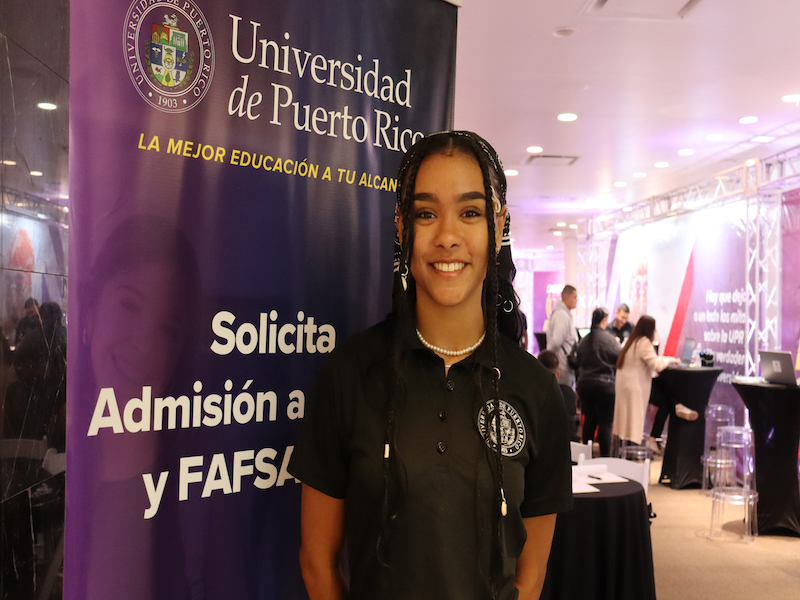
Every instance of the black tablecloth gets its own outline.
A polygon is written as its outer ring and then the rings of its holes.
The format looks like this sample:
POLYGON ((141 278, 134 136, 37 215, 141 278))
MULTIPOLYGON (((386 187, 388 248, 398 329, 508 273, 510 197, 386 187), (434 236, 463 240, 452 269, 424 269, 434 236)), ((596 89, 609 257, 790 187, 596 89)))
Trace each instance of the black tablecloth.
POLYGON ((670 416, 667 444, 664 453, 660 481, 667 479, 674 490, 702 486, 703 470, 701 459, 704 451, 705 423, 704 414, 713 388, 722 369, 717 367, 671 367, 661 372, 660 376, 653 380, 653 393, 668 395, 673 406, 670 416), (674 410, 675 403, 680 403, 700 413, 696 421, 687 421, 676 416, 674 410))
POLYGON ((756 488, 759 494, 757 506, 758 533, 788 534, 800 536, 800 489, 798 483, 798 446, 800 442, 800 388, 775 385, 738 382, 734 380, 733 385, 743 400, 750 413, 750 421, 755 443, 756 477, 756 488))
POLYGON ((541 600, 656 600, 650 531, 646 498, 642 486, 635 482, 598 484, 599 493, 575 494, 573 511, 558 515, 544 589, 541 596, 541 600))

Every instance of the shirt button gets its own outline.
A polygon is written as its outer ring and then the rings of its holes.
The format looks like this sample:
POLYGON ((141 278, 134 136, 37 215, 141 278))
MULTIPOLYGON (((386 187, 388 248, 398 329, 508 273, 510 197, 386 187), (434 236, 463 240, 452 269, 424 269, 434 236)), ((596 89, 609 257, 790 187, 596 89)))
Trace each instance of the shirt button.
POLYGON ((444 420, 446 419, 448 415, 446 410, 442 410, 439 414, 438 417, 439 415, 440 420, 444 420))
POLYGON ((454 381, 450 380, 448 380, 446 385, 448 390, 451 391, 452 391, 455 389, 455 385, 454 381))
POLYGON ((447 447, 446 443, 442 441, 439 441, 437 445, 437 449, 439 453, 443 453, 446 451, 447 447))

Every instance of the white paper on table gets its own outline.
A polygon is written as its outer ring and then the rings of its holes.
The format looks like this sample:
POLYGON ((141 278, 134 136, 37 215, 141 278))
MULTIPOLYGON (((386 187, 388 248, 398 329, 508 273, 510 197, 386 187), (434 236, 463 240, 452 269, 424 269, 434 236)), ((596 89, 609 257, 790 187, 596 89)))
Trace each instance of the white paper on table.
POLYGON ((582 465, 573 465, 572 468, 573 480, 577 477, 585 477, 591 474, 599 474, 607 472, 607 464, 594 464, 590 465, 584 464, 582 465))
POLYGON ((600 490, 594 487, 588 483, 583 479, 578 479, 580 480, 573 479, 572 486, 573 495, 574 494, 590 493, 599 492, 600 490))
POLYGON ((626 482, 630 480, 623 477, 613 473, 609 472, 605 472, 603 473, 587 475, 588 483, 593 484, 626 482))

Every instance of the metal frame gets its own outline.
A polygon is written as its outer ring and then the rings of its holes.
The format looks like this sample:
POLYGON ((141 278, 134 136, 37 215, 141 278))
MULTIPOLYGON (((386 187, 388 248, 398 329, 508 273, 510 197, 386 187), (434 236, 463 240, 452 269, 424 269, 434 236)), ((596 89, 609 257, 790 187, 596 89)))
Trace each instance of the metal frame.
POLYGON ((706 207, 744 200, 746 204, 745 241, 746 305, 747 322, 745 328, 745 375, 752 376, 759 372, 759 349, 781 349, 781 272, 782 266, 781 221, 783 192, 800 186, 800 145, 764 159, 751 159, 740 165, 718 173, 713 179, 650 198, 586 222, 587 238, 579 250, 579 274, 583 274, 583 293, 589 304, 598 299, 607 287, 606 274, 598 271, 607 262, 609 234, 629 227, 689 213, 706 207), (605 259, 600 259, 602 244, 605 244, 605 259), (596 260, 592 268, 586 268, 587 260, 596 260))

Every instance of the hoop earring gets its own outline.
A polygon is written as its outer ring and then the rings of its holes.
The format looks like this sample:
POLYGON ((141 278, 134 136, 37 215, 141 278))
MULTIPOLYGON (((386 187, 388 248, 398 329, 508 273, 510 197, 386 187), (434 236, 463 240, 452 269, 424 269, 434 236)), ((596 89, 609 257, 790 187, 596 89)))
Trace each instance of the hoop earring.
POLYGON ((403 290, 403 291, 407 291, 408 283, 407 284, 408 272, 408 266, 404 262, 403 266, 403 270, 401 274, 401 279, 403 290))

